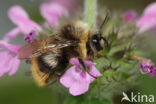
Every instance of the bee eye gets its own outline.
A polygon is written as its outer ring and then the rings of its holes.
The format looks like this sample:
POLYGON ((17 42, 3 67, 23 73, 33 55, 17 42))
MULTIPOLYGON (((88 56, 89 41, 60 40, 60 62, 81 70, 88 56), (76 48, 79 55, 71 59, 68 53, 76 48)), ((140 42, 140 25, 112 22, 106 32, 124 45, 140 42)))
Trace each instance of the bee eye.
POLYGON ((97 43, 98 42, 97 39, 93 39, 93 41, 92 39, 93 43, 97 43))
POLYGON ((102 44, 101 39, 99 34, 96 34, 92 36, 91 41, 92 44, 94 48, 98 51, 100 51, 103 47, 100 45, 102 44))

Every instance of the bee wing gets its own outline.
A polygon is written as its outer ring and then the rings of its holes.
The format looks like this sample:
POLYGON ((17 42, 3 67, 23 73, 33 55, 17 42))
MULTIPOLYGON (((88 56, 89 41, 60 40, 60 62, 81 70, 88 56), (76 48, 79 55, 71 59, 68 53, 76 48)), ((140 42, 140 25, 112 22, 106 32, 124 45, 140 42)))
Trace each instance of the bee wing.
POLYGON ((30 59, 34 57, 37 57, 46 52, 50 51, 54 51, 65 47, 77 45, 78 42, 76 41, 72 41, 61 39, 57 37, 52 37, 52 39, 50 39, 50 38, 45 41, 46 40, 38 41, 37 40, 32 43, 25 46, 19 49, 18 54, 18 58, 22 60, 23 59, 30 59))
POLYGON ((38 56, 42 53, 36 51, 39 49, 40 45, 41 44, 37 41, 36 41, 32 43, 22 47, 18 50, 18 58, 21 59, 30 59, 33 54, 37 56, 38 56))

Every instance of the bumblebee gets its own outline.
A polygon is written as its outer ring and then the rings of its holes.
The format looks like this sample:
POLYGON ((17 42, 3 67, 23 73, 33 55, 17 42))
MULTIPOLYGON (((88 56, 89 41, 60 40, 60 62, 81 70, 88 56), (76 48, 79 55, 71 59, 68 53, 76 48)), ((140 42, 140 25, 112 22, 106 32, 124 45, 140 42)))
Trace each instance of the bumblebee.
MULTIPOLYGON (((62 76, 66 69, 69 63, 70 58, 78 58, 80 63, 85 70, 85 66, 82 59, 93 60, 94 56, 96 56, 98 52, 99 52, 108 44, 106 39, 102 36, 100 31, 95 29, 89 29, 86 23, 79 21, 75 23, 73 23, 67 24, 61 28, 59 32, 48 37, 42 40, 36 40, 33 42, 23 47, 18 51, 19 55, 18 58, 22 60, 31 60, 32 64, 32 74, 37 83, 41 86, 46 86, 53 78, 57 76, 58 77, 62 76)), ((102 25, 103 25, 106 19, 105 19, 102 25)))

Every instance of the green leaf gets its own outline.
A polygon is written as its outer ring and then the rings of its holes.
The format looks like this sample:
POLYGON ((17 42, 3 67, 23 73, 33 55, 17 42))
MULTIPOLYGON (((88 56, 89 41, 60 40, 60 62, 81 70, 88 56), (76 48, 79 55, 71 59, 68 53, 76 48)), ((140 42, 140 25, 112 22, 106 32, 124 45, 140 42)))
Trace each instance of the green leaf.
POLYGON ((109 42, 111 43, 117 39, 118 33, 111 33, 108 37, 109 42))
POLYGON ((114 75, 114 70, 108 69, 110 70, 105 71, 104 76, 110 78, 112 78, 114 75))
POLYGON ((112 104, 111 101, 110 101, 107 99, 103 97, 99 98, 90 98, 89 100, 87 96, 82 96, 84 95, 80 96, 71 96, 66 99, 64 104, 112 104))
POLYGON ((108 47, 104 48, 102 52, 102 56, 106 56, 109 52, 111 48, 109 45, 108 47))
POLYGON ((104 98, 92 98, 90 102, 92 102, 89 104, 112 104, 110 101, 104 98))
MULTIPOLYGON (((89 104, 87 103, 86 102, 83 95, 79 96, 70 96, 66 99, 64 104, 89 104)), ((89 102, 88 100, 87 102, 89 102)))
POLYGON ((125 54, 125 50, 120 50, 122 51, 118 51, 113 54, 113 57, 118 60, 119 59, 123 58, 124 54, 125 54))
POLYGON ((96 63, 97 70, 98 68, 101 72, 103 69, 103 67, 108 66, 110 63, 106 58, 102 57, 100 58, 94 59, 94 63, 95 61, 96 63))

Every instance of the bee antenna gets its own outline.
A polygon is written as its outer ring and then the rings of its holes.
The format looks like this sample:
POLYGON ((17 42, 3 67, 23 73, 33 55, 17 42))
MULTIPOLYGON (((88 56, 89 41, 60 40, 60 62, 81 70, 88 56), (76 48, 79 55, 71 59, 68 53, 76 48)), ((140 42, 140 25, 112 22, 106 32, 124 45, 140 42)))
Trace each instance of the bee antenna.
POLYGON ((105 25, 109 18, 109 14, 111 14, 107 11, 106 15, 100 27, 100 32, 101 32, 104 25, 105 25))

